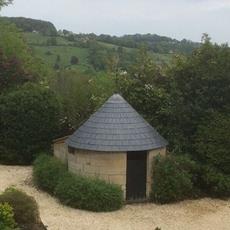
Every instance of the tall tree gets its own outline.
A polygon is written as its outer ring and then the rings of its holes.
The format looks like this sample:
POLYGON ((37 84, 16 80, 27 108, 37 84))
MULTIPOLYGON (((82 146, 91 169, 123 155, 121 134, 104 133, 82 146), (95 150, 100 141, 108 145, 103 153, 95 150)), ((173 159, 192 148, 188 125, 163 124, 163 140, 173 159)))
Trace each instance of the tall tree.
POLYGON ((1 94, 5 90, 12 87, 16 86, 21 85, 26 82, 32 80, 32 77, 26 73, 25 72, 22 67, 21 64, 21 62, 16 58, 9 58, 5 57, 1 51, 0 49, 0 93, 1 94))
POLYGON ((12 0, 0 0, 0 9, 4 6, 6 6, 12 3, 14 1, 12 0))
POLYGON ((229 112, 225 114, 215 113, 206 118, 202 124, 198 126, 198 130, 195 136, 195 147, 197 154, 197 159, 204 164, 213 165, 219 170, 226 174, 230 175, 230 140, 230 119, 229 112))
POLYGON ((34 56, 31 49, 30 48, 26 42, 22 34, 16 27, 15 25, 9 23, 9 22, 2 20, 0 23, 0 49, 3 55, 4 56, 8 59, 17 59, 20 63, 21 67, 24 71, 25 72, 30 74, 33 78, 40 79, 44 79, 50 77, 48 76, 53 76, 52 70, 50 70, 46 64, 42 63, 42 61, 34 56))
POLYGON ((203 39, 203 45, 190 56, 185 58, 177 58, 174 65, 170 69, 168 74, 170 77, 170 94, 173 118, 169 125, 172 130, 173 126, 177 131, 176 133, 172 134, 172 138, 178 140, 180 136, 185 142, 180 144, 181 147, 183 144, 186 150, 194 151, 191 148, 192 137, 196 131, 197 127, 203 119, 214 111, 225 113, 226 108, 230 106, 230 95, 229 91, 230 83, 230 48, 226 45, 222 45, 212 44, 207 36, 203 39))
POLYGON ((145 49, 141 50, 137 58, 136 62, 126 75, 119 77, 119 89, 135 108, 144 115, 151 124, 155 127, 168 139, 172 149, 177 151, 193 153, 192 145, 197 128, 204 118, 214 111, 226 114, 227 107, 230 107, 230 95, 229 91, 230 83, 230 48, 226 45, 222 45, 212 44, 209 37, 203 36, 203 42, 202 46, 187 57, 181 56, 176 57, 170 67, 165 70, 154 64, 152 60, 145 49))
POLYGON ((0 95, 0 134, 1 138, 0 143, 0 162, 11 164, 30 164, 34 159, 37 154, 43 151, 49 150, 51 141, 59 134, 59 104, 54 93, 50 90, 44 87, 37 85, 27 84, 15 90, 0 95))
POLYGON ((160 130, 163 135, 162 128, 164 125, 165 113, 167 113, 168 98, 169 96, 166 91, 167 79, 162 73, 161 68, 154 63, 153 59, 149 56, 147 51, 145 47, 140 49, 135 62, 128 71, 128 74, 123 74, 119 76, 118 85, 118 91, 122 93, 124 96, 134 107, 136 109, 145 116, 145 117, 152 125, 160 130))

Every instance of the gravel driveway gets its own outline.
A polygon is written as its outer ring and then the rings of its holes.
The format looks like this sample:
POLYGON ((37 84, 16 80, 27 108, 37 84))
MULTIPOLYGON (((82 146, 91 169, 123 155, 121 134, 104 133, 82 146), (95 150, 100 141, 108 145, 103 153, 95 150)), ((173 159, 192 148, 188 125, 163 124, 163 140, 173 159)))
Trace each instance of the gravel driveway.
POLYGON ((190 201, 186 201, 175 204, 165 205, 145 204, 131 205, 127 205, 121 210, 109 213, 96 213, 72 209, 61 205, 58 201, 47 194, 34 188, 31 182, 32 167, 4 166, 0 166, 0 191, 2 191, 9 186, 13 185, 31 195, 36 199, 39 205, 41 217, 44 224, 47 225, 49 230, 153 230, 157 227, 161 228, 161 230, 230 230, 230 200, 226 201, 210 199, 205 199, 190 201))

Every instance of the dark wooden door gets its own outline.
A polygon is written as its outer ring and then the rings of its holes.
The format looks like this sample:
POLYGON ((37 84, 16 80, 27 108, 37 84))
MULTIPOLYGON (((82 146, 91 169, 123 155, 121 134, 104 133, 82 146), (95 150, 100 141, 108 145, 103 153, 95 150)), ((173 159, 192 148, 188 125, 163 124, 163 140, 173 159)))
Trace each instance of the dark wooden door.
POLYGON ((146 163, 147 156, 147 152, 145 151, 141 151, 143 152, 128 152, 127 155, 127 172, 126 193, 126 199, 129 200, 136 200, 145 199, 146 197, 146 167, 147 161, 146 163))

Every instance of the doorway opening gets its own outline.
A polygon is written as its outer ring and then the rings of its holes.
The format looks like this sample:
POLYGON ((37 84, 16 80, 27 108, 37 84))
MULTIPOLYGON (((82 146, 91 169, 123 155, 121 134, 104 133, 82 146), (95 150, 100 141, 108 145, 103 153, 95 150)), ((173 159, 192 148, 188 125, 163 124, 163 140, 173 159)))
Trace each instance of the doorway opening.
POLYGON ((138 200, 142 200, 146 199, 146 189, 147 159, 147 151, 140 151, 136 152, 127 152, 127 171, 126 176, 127 174, 126 191, 126 199, 132 201, 138 200))

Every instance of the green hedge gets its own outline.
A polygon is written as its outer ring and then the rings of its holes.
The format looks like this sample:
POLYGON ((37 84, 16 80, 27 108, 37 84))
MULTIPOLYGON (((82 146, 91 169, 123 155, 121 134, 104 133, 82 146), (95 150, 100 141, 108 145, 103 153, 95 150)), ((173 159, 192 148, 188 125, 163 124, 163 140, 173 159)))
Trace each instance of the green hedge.
POLYGON ((90 178, 72 174, 68 172, 65 166, 58 160, 50 156, 41 155, 37 158, 34 164, 33 175, 35 183, 42 189, 50 193, 55 195, 62 203, 72 207, 82 209, 94 211, 98 212, 101 211, 111 211, 116 210, 122 207, 123 201, 123 193, 120 187, 116 185, 107 183, 101 180, 94 178, 90 178))
POLYGON ((52 194, 54 191, 56 186, 57 186, 59 178, 65 173, 66 169, 66 167, 62 162, 55 158, 51 157, 47 155, 41 155, 34 161, 33 176, 34 180, 38 187, 52 194))
POLYGON ((40 219, 39 213, 38 206, 34 198, 21 191, 17 190, 13 188, 9 188, 5 190, 5 192, 0 195, 0 203, 8 203, 13 209, 14 214, 14 218, 18 226, 21 230, 33 230, 31 229, 41 230, 46 229, 42 223, 40 219))
POLYGON ((2 230, 9 229, 14 229, 16 225, 14 218, 13 208, 7 203, 0 203, 0 229, 4 229, 2 230))
POLYGON ((60 178, 59 182, 55 190, 55 194, 59 199, 63 203, 72 207, 82 209, 94 211, 98 212, 101 211, 111 211, 116 210, 121 208, 123 203, 123 195, 122 191, 119 186, 107 183, 101 180, 97 179, 92 179, 74 175, 67 172, 64 177, 60 178))
POLYGON ((225 198, 230 197, 230 176, 224 174, 212 166, 203 166, 201 172, 201 182, 202 188, 205 192, 207 194, 212 197, 225 198))
POLYGON ((226 112, 226 114, 214 113, 210 115, 198 126, 193 147, 194 147, 197 159, 203 164, 211 166, 226 175, 230 176, 230 119, 229 112, 226 112))
POLYGON ((153 177, 152 186, 151 198, 154 202, 161 203, 166 203, 173 202, 185 199, 194 196, 197 191, 194 185, 196 181, 196 174, 198 170, 197 166, 194 161, 190 160, 187 156, 169 156, 165 157, 159 156, 154 159, 153 166, 153 172, 152 179, 153 177))

